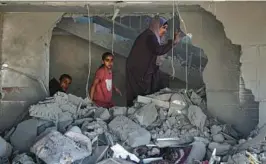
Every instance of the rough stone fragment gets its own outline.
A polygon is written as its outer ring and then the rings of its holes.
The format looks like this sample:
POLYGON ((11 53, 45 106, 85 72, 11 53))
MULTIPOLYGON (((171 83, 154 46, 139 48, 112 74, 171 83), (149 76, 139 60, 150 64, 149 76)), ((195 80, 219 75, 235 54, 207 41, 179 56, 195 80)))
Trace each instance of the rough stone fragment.
POLYGON ((12 164, 35 164, 35 163, 32 158, 27 155, 24 153, 19 155, 18 155, 12 160, 12 164))
POLYGON ((31 152, 35 153, 38 157, 48 164, 64 164, 73 163, 74 161, 82 159, 88 156, 89 156, 89 152, 85 149, 78 146, 74 141, 67 137, 56 131, 53 131, 38 141, 32 146, 31 151, 31 152))
POLYGON ((92 144, 90 139, 86 136, 81 133, 72 131, 67 131, 64 135, 76 142, 82 149, 86 149, 88 152, 90 156, 92 152, 92 144))
POLYGON ((161 94, 154 97, 153 98, 163 101, 170 101, 170 99, 172 95, 172 93, 167 93, 165 94, 161 94))
POLYGON ((191 164, 197 161, 202 161, 205 156, 206 152, 206 145, 202 142, 197 141, 192 143, 192 148, 188 157, 187 156, 187 161, 186 159, 185 164, 191 164))
POLYGON ((141 103, 147 104, 154 103, 156 106, 164 108, 168 108, 170 107, 170 103, 168 102, 163 101, 147 97, 143 96, 138 96, 137 99, 138 102, 141 103))
POLYGON ((136 109, 132 107, 130 108, 128 108, 127 114, 130 115, 134 114, 136 111, 136 109))
POLYGON ((224 141, 225 139, 223 135, 221 134, 215 134, 217 135, 213 135, 213 141, 219 143, 225 142, 224 141))
POLYGON ((202 142, 206 145, 207 145, 211 142, 206 138, 200 137, 194 137, 195 143, 197 141, 198 142, 202 142))
POLYGON ((110 114, 108 110, 109 109, 103 108, 97 108, 95 111, 95 117, 98 118, 102 119, 103 120, 108 120, 110 118, 110 114))
POLYGON ((160 153, 160 149, 156 148, 152 148, 148 153, 149 156, 153 156, 161 154, 160 153))
POLYGON ((250 162, 248 158, 249 157, 247 157, 243 154, 238 153, 238 154, 233 155, 230 159, 229 157, 228 164, 250 164, 250 162))
POLYGON ((213 125, 211 128, 211 134, 214 135, 215 135, 221 132, 222 131, 222 127, 217 125, 213 125))
POLYGON ((151 137, 151 135, 146 129, 142 128, 137 124, 131 120, 124 116, 118 116, 115 118, 110 122, 108 126, 113 133, 121 139, 119 140, 126 141, 127 141, 128 145, 132 146, 130 147, 135 147, 143 145, 149 144, 151 137))
POLYGON ((107 131, 107 126, 105 122, 100 119, 95 120, 97 121, 89 122, 84 122, 84 125, 83 123, 81 130, 82 128, 83 133, 92 140, 96 137, 100 135, 101 134, 102 134, 107 131))
POLYGON ((215 142, 211 142, 208 147, 212 152, 216 147, 216 153, 218 156, 227 154, 228 152, 231 148, 232 147, 228 144, 220 144, 215 142))
POLYGON ((134 164, 134 162, 127 161, 122 159, 114 158, 110 158, 108 159, 107 159, 97 163, 98 164, 134 164))
POLYGON ((12 146, 1 137, 0 138, 0 157, 9 157, 11 155, 12 151, 12 146))
POLYGON ((37 136, 38 120, 34 119, 30 119, 24 121, 19 124, 18 125, 15 131, 10 138, 11 143, 14 147, 16 149, 20 151, 28 151, 29 149, 34 143, 37 136))
POLYGON ((146 105, 143 107, 139 109, 138 110, 134 115, 137 120, 140 124, 141 125, 146 126, 146 127, 152 124, 156 119, 158 115, 157 109, 155 108, 155 104, 153 103, 146 105))
POLYGON ((198 105, 200 105, 202 101, 202 98, 197 94, 193 91, 192 92, 192 93, 190 97, 190 98, 193 103, 193 104, 198 105))
POLYGON ((111 111, 113 116, 115 117, 116 116, 122 115, 126 115, 127 111, 127 108, 125 107, 114 107, 109 110, 111 111))
POLYGON ((204 127, 207 116, 205 115, 199 107, 192 105, 188 108, 188 118, 191 123, 192 124, 201 129, 202 130, 203 130, 203 126, 204 127))

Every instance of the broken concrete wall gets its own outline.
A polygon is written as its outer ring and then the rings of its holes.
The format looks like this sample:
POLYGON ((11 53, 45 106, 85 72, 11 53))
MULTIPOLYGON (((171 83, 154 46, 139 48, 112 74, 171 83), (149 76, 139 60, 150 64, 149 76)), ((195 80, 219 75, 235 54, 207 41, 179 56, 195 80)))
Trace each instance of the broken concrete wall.
POLYGON ((213 15, 203 10, 198 12, 180 12, 186 24, 187 33, 192 33, 193 37, 192 41, 194 45, 202 48, 208 57, 209 61, 203 73, 203 78, 206 85, 207 98, 208 110, 212 115, 225 122, 233 125, 240 131, 246 134, 252 129, 253 129, 257 122, 248 122, 245 120, 250 120, 249 116, 245 114, 245 112, 241 111, 239 100, 239 87, 240 65, 240 47, 232 44, 230 40, 226 37, 223 26, 213 15), (239 119, 234 119, 237 117, 239 119))
MULTIPOLYGON (((255 96, 255 100, 259 102, 259 126, 260 126, 266 123, 265 119, 266 115, 266 104, 265 106, 266 89, 265 80, 266 80, 264 71, 265 69, 265 58, 266 28, 265 30, 266 22, 261 20, 265 19, 266 14, 265 7, 266 7, 266 3, 261 1, 262 2, 225 2, 227 3, 218 2, 212 3, 211 7, 208 3, 201 4, 202 7, 216 16, 217 19, 223 23, 227 37, 231 39, 233 43, 241 45, 242 50, 241 61, 241 73, 243 77, 246 88, 251 90, 254 96, 255 96)), ((258 112, 256 109, 252 112, 258 112)))
POLYGON ((2 79, 3 98, 1 102, 1 110, 2 114, 0 120, 0 129, 8 128, 10 126, 20 117, 17 116, 22 116, 26 109, 28 104, 41 99, 47 95, 43 88, 48 88, 49 72, 49 48, 52 29, 61 17, 63 13, 43 13, 39 12, 37 13, 5 13, 3 19, 2 50, 2 62, 9 66, 7 68, 1 71, 2 79))

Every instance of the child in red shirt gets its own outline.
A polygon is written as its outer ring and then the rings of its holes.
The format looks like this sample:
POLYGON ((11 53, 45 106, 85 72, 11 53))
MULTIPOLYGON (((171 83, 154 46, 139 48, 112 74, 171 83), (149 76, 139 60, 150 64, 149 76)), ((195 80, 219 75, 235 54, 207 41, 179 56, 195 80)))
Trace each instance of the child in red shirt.
POLYGON ((112 83, 112 69, 114 57, 112 53, 108 52, 107 52, 102 55, 102 64, 97 71, 92 85, 90 91, 90 99, 98 106, 106 108, 110 108, 114 106, 114 105, 112 102, 112 90, 114 90, 121 95, 121 93, 119 89, 115 87, 112 83))

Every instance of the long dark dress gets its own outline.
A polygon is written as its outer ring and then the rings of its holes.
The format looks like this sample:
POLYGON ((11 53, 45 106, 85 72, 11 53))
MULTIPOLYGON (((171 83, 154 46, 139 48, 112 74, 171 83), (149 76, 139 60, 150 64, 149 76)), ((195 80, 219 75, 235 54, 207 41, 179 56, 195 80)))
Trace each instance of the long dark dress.
POLYGON ((133 100, 139 95, 145 95, 153 93, 160 89, 160 78, 161 72, 156 64, 156 60, 157 56, 163 55, 167 53, 173 47, 173 43, 170 39, 166 45, 160 45, 155 34, 149 29, 147 29, 142 33, 138 36, 133 45, 130 53, 127 59, 126 64, 126 82, 127 102, 127 106, 133 106, 133 100))

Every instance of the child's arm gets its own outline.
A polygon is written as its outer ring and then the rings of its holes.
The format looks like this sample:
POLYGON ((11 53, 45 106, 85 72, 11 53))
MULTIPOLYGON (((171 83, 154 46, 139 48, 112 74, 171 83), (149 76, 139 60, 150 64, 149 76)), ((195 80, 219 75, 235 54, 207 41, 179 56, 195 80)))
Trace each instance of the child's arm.
POLYGON ((122 94, 120 90, 114 85, 113 86, 113 90, 117 92, 121 97, 122 95, 122 94))
POLYGON ((90 95, 89 93, 90 96, 90 98, 93 102, 95 90, 97 85, 98 85, 101 80, 103 75, 102 74, 100 70, 99 69, 96 73, 93 83, 90 90, 90 95))

